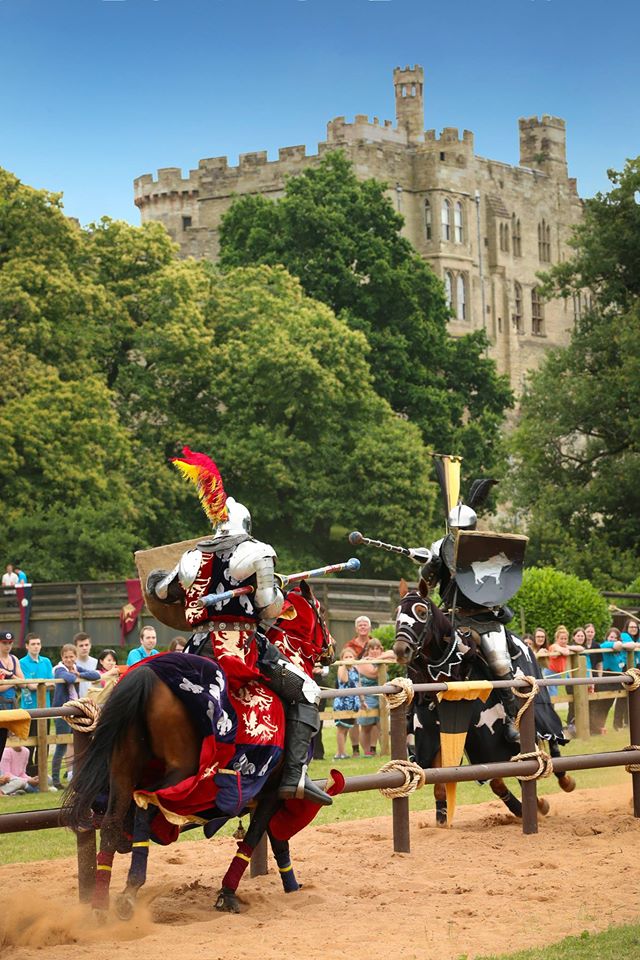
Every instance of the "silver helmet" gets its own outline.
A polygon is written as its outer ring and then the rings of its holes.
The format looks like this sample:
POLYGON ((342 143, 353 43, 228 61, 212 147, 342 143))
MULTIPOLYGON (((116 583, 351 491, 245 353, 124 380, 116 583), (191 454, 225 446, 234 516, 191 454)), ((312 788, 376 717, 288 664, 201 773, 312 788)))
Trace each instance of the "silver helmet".
POLYGON ((228 517, 214 526, 211 536, 198 543, 198 548, 202 550, 212 550, 216 552, 230 550, 243 541, 250 539, 251 531, 251 516, 249 510, 242 504, 231 497, 227 497, 226 504, 228 517))
POLYGON ((473 509, 465 504, 459 503, 451 510, 448 516, 448 524, 451 529, 467 529, 471 530, 475 529, 477 522, 477 515, 473 509))

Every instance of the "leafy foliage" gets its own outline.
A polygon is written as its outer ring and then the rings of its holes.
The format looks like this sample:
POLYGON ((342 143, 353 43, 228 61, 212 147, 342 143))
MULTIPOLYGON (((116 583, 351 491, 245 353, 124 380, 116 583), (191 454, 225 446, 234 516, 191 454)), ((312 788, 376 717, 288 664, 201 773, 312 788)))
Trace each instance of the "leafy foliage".
POLYGON ((520 629, 522 612, 527 632, 532 632, 538 627, 545 629, 548 636, 552 637, 557 627, 563 623, 570 631, 589 622, 594 622, 598 636, 603 636, 611 621, 607 604, 592 584, 573 575, 567 574, 550 567, 525 569, 521 588, 509 604, 517 612, 511 626, 517 633, 520 629))
POLYGON ((584 222, 575 230, 575 258, 556 266, 547 277, 546 291, 579 298, 583 308, 567 348, 551 352, 531 379, 522 403, 522 418, 511 443, 514 457, 511 490, 513 502, 531 537, 530 557, 534 562, 556 564, 592 580, 602 588, 620 588, 632 578, 638 568, 640 528, 640 359, 636 345, 640 323, 640 291, 637 268, 640 261, 640 207, 635 198, 640 185, 640 161, 634 160, 622 174, 609 173, 615 188, 587 202, 584 222))
POLYGON ((485 356, 486 341, 481 331, 454 341, 447 333, 448 311, 441 282, 400 232, 403 221, 385 195, 386 185, 374 180, 358 181, 343 152, 333 151, 324 156, 318 166, 288 180, 284 198, 275 203, 254 195, 238 198, 223 219, 220 234, 222 267, 262 264, 282 264, 297 277, 308 295, 326 304, 352 328, 363 331, 370 346, 375 389, 397 411, 418 425, 428 446, 465 456, 468 476, 491 472, 499 460, 498 432, 506 409, 513 402, 506 379, 496 376, 494 363, 485 356))

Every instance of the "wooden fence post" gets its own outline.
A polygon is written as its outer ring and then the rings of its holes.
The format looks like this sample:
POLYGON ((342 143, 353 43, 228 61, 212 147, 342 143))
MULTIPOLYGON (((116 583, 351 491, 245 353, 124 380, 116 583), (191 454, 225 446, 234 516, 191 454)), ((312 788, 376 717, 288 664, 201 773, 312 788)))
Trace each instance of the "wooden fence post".
MULTIPOLYGON (((390 712, 388 702, 386 696, 380 696, 378 699, 379 719, 380 737, 380 754, 384 756, 388 756, 390 752, 390 712)), ((379 686, 384 686, 388 681, 388 670, 385 662, 377 665, 377 682, 379 686)))
MULTIPOLYGON (((392 799, 393 844, 395 852, 410 853, 409 797, 401 797, 392 799)), ((406 760, 407 756, 406 741, 407 713, 405 701, 401 705, 390 711, 391 733, 391 759, 401 759, 406 760)))
MULTIPOLYGON (((37 743, 38 788, 39 792, 48 792, 49 787, 48 778, 48 731, 50 720, 43 718, 36 721, 37 743)), ((37 708, 46 708, 47 685, 43 683, 39 683, 36 690, 37 708)))
POLYGON ((267 835, 265 832, 253 851, 250 862, 250 876, 253 878, 259 876, 263 876, 268 874, 268 854, 267 835))
MULTIPOLYGON (((627 692, 628 699, 629 715, 629 725, 630 743, 633 745, 640 745, 640 689, 627 692)), ((635 818, 640 818, 640 773, 631 773, 633 792, 633 812, 635 818)))
MULTIPOLYGON (((79 898, 81 902, 89 902, 92 898, 95 886, 96 866, 96 829, 87 829, 76 832, 79 898)), ((90 735, 79 731, 73 730, 74 774, 78 773, 81 767, 90 743, 90 735)))
MULTIPOLYGON (((527 835, 536 834, 538 830, 537 805, 537 781, 535 780, 520 781, 522 793, 522 822, 523 834, 527 835)), ((520 740, 522 753, 535 752, 536 746, 535 705, 532 703, 524 712, 520 721, 520 740)))
MULTIPOLYGON (((574 720, 576 731, 576 737, 579 739, 588 739, 590 735, 589 704, 588 685, 575 685, 572 687, 574 710, 574 720)), ((587 670, 586 657, 577 653, 574 658, 577 667, 576 676, 587 678, 587 670)))

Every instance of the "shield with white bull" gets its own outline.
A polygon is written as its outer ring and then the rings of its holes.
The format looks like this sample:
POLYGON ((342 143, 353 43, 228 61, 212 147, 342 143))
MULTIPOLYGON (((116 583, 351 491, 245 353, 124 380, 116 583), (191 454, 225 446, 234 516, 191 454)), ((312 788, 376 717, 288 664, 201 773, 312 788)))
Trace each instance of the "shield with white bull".
POLYGON ((455 579, 464 595, 479 605, 489 607, 501 606, 509 601, 519 589, 522 581, 524 556, 528 537, 520 535, 495 533, 486 531, 474 531, 460 530, 456 538, 454 555, 455 579))

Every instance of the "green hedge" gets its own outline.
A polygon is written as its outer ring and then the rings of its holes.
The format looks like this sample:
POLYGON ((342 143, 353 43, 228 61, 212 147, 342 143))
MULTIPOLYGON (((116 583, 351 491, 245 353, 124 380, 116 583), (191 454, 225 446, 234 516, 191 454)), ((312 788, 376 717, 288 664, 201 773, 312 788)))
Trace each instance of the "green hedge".
POLYGON ((589 622, 594 622, 598 639, 602 639, 611 622, 607 602, 590 582, 549 567, 540 568, 534 567, 525 570, 521 588, 509 604, 516 614, 510 626, 515 632, 520 633, 523 613, 526 632, 532 632, 538 627, 544 627, 551 641, 558 625, 564 624, 570 631, 589 622))

